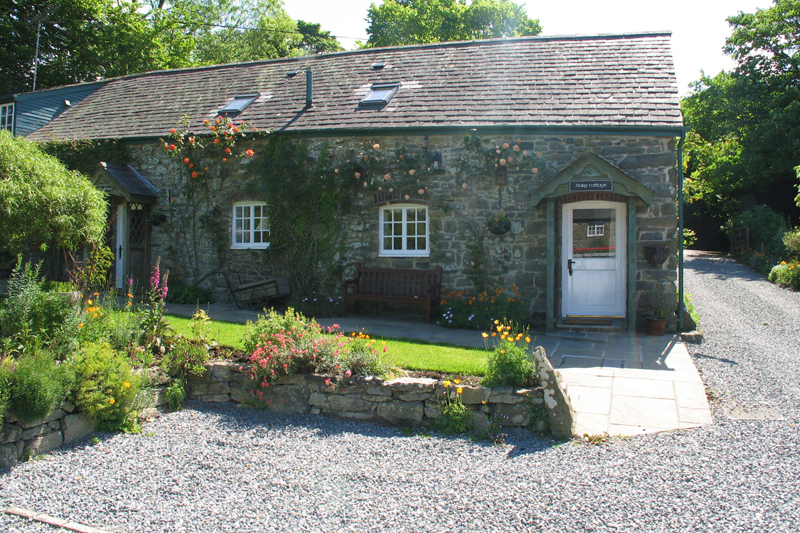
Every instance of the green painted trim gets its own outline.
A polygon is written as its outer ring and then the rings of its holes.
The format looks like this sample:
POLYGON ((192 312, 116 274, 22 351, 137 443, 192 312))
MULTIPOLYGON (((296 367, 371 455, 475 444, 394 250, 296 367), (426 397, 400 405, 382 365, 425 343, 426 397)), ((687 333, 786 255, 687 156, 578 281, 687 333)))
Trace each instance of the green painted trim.
POLYGON ((547 241, 546 245, 547 249, 546 296, 546 303, 547 307, 546 314, 546 331, 551 333, 555 328, 555 244, 555 198, 549 198, 547 202, 547 241))
POLYGON ((636 270, 637 258, 636 254, 637 246, 636 201, 634 197, 629 197, 627 204, 628 225, 627 262, 627 328, 630 333, 636 331, 636 270))
MULTIPOLYGON (((297 130, 290 129, 286 130, 277 129, 271 130, 277 134, 288 134, 298 137, 353 137, 360 136, 375 137, 391 135, 494 135, 510 136, 523 135, 600 135, 670 137, 675 137, 688 130, 684 127, 618 126, 559 126, 537 125, 485 125, 483 126, 398 126, 378 128, 340 128, 297 130)), ((163 135, 153 136, 134 136, 122 138, 124 142, 153 142, 169 135, 167 129, 163 135)))
POLYGON ((653 202, 654 191, 638 182, 626 174, 623 170, 609 162, 592 151, 588 151, 576 160, 563 169, 555 176, 538 188, 532 195, 532 202, 535 207, 545 198, 558 197, 570 194, 569 182, 573 180, 588 179, 610 179, 613 183, 613 193, 631 197, 637 197, 649 205, 653 202))

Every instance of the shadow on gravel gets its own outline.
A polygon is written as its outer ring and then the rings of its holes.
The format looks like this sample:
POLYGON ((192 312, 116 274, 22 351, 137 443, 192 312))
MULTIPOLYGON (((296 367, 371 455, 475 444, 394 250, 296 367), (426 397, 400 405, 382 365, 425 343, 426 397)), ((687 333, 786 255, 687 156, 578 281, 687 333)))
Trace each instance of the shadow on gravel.
MULTIPOLYGON (((452 436, 446 436, 423 426, 404 428, 380 424, 372 421, 353 421, 316 415, 291 415, 250 407, 232 407, 225 405, 220 406, 198 402, 188 402, 186 408, 198 412, 213 414, 225 425, 227 430, 246 432, 261 428, 265 430, 289 430, 300 427, 314 431, 320 439, 349 433, 378 438, 396 438, 431 437, 469 441, 476 446, 490 448, 496 446, 491 441, 473 439, 469 434, 452 436)), ((520 428, 507 428, 506 446, 510 447, 509 458, 538 453, 563 443, 520 428)))
POLYGON ((740 364, 736 361, 725 358, 718 357, 701 353, 694 353, 694 356, 700 359, 705 359, 714 360, 731 365, 738 365, 740 364))
POLYGON ((685 268, 693 271, 699 274, 704 274, 711 275, 720 280, 739 279, 749 281, 764 281, 767 277, 753 271, 748 267, 723 254, 715 252, 695 252, 685 257, 685 268), (724 273, 719 271, 723 269, 727 270, 724 273))

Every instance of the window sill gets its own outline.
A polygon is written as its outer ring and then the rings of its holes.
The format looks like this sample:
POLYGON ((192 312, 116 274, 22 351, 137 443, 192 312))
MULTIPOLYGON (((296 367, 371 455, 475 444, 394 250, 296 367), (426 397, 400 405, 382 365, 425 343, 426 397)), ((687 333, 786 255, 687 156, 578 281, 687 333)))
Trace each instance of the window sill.
POLYGON ((399 257, 401 258, 430 257, 430 251, 405 252, 391 251, 379 251, 379 257, 399 257))
POLYGON ((255 249, 267 249, 270 247, 270 243, 264 243, 260 244, 237 244, 231 245, 232 250, 255 249))

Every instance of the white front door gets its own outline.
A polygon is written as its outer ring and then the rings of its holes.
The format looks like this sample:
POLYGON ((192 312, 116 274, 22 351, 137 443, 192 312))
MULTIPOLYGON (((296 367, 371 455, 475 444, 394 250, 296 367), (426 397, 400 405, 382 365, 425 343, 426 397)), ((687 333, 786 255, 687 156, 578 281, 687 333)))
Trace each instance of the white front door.
POLYGON ((626 297, 626 223, 623 203, 599 201, 587 201, 565 204, 563 208, 562 255, 562 316, 595 316, 624 317, 626 297))

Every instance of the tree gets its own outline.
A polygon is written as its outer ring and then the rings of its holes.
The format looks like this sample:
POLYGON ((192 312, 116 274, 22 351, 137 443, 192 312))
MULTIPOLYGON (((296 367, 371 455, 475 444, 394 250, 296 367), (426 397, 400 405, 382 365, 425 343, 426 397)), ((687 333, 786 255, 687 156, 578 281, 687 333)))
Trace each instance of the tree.
POLYGON ((5 74, 0 81, 0 93, 32 91, 37 34, 39 38, 37 89, 89 81, 147 71, 282 57, 337 50, 338 42, 316 25, 293 21, 284 11, 279 0, 0 0, 0 70, 5 74))
POLYGON ((369 37, 365 47, 378 47, 518 36, 539 34, 541 30, 538 20, 530 19, 523 7, 509 0, 472 0, 468 5, 467 0, 386 0, 380 5, 372 4, 369 9, 367 19, 369 26, 367 30, 369 37))
POLYGON ((104 235, 106 216, 106 204, 102 193, 95 188, 85 176, 77 172, 67 170, 57 159, 42 152, 37 144, 22 137, 15 137, 5 130, 0 132, 0 236, 0 254, 13 255, 35 248, 45 250, 51 247, 57 247, 74 250, 88 243, 100 243, 104 235))
POLYGON ((702 201, 711 214, 729 218, 737 211, 739 198, 746 194, 784 214, 798 214, 793 203, 795 179, 794 167, 800 163, 800 16, 800 0, 776 0, 774 7, 751 14, 740 13, 727 19, 734 29, 725 49, 737 62, 736 69, 710 78, 705 76, 694 84, 693 93, 682 101, 685 122, 695 130, 687 142, 687 200, 702 201))

